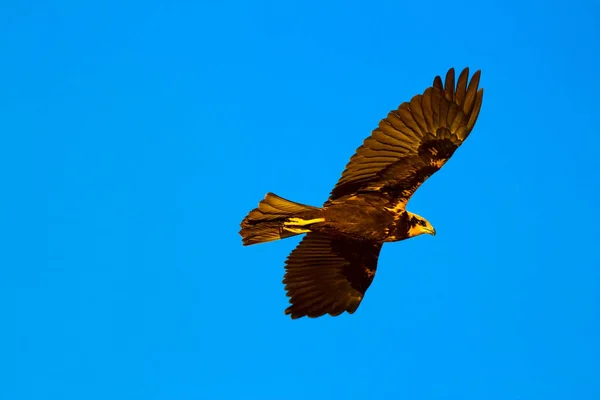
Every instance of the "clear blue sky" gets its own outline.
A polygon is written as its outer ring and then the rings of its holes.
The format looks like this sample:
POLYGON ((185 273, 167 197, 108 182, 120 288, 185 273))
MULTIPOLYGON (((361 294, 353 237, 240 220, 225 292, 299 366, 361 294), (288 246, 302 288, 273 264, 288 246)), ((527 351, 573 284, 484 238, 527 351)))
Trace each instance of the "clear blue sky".
POLYGON ((0 399, 499 399, 600 399, 600 156, 600 61, 600 4, 590 1, 433 2, 368 1, 74 2, 3 2, 0 8, 0 227, 0 399), (293 321, 282 314, 287 304, 282 281, 284 260, 300 238, 244 248, 238 235, 239 221, 269 191, 300 202, 321 205, 354 151, 388 111, 420 92, 451 67, 481 69, 485 98, 476 129, 447 165, 417 192, 408 207, 433 223, 439 233, 383 246, 377 277, 356 314, 293 321))

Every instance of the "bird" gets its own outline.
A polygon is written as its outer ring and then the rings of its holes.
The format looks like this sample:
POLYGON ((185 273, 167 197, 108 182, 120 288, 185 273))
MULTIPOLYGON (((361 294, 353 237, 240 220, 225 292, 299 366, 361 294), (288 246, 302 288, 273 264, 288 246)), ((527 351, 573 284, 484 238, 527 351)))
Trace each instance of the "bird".
POLYGON ((436 230, 428 220, 406 209, 407 203, 418 188, 447 162, 468 137, 476 124, 483 100, 483 88, 479 88, 481 71, 477 70, 469 80, 469 68, 465 67, 456 80, 454 67, 448 70, 443 81, 439 75, 434 78, 432 85, 388 113, 357 149, 322 207, 312 206, 288 200, 270 192, 241 220, 239 233, 245 246, 269 242, 298 235, 305 234, 286 259, 283 283, 290 304, 283 313, 294 319, 303 317, 316 318, 328 314, 335 317, 343 313, 354 314, 361 303, 376 274, 380 252, 384 243, 401 241, 424 234, 436 236, 436 230))

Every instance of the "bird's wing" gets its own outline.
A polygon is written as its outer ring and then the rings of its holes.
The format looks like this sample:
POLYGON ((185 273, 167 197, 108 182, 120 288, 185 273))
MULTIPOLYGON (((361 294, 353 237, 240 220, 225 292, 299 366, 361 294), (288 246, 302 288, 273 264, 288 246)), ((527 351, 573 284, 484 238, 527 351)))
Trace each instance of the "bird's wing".
POLYGON ((337 238, 321 233, 312 232, 307 234, 287 258, 285 267, 286 271, 283 282, 291 304, 284 312, 295 319, 305 316, 312 317, 317 317, 327 314, 334 316, 341 314, 345 311, 351 314, 356 311, 373 279, 376 271, 378 258, 382 244, 361 242, 343 238, 337 238))
POLYGON ((441 168, 468 136, 475 125, 482 103, 483 89, 478 89, 480 78, 480 71, 475 72, 469 81, 469 69, 465 68, 461 73, 455 86, 455 76, 453 67, 447 73, 444 83, 439 75, 434 80, 433 85, 420 94, 413 97, 411 101, 402 103, 397 110, 391 111, 386 118, 380 121, 379 125, 357 150, 350 160, 326 203, 361 192, 378 192, 389 198, 394 207, 404 208, 412 195, 424 181, 441 168))

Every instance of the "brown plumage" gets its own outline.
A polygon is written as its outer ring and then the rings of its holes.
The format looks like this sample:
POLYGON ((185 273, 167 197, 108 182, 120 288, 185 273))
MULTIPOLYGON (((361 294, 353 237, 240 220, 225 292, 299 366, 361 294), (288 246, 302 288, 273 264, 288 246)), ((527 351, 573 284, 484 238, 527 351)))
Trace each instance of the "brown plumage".
POLYGON ((434 80, 433 85, 389 113, 353 155, 324 205, 320 208, 293 202, 270 193, 241 222, 241 234, 244 246, 308 233, 286 259, 284 283, 291 305, 284 311, 293 318, 354 313, 362 300, 375 275, 379 253, 384 242, 399 241, 425 233, 435 235, 435 230, 427 220, 406 210, 407 203, 420 185, 442 167, 466 139, 475 125, 483 100, 483 89, 479 89, 480 71, 475 72, 469 81, 469 68, 464 68, 455 84, 454 68, 449 70, 444 81, 438 75, 434 80))

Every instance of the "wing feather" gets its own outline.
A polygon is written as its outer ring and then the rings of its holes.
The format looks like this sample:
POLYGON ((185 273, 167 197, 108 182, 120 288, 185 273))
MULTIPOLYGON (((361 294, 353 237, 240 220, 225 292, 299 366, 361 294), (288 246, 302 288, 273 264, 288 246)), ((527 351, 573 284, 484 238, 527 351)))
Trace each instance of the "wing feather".
POLYGON ((453 68, 451 68, 447 73, 445 81, 445 97, 448 101, 452 101, 454 97, 455 93, 455 72, 453 68))
POLYGON ((483 89, 479 89, 477 92, 476 98, 474 102, 473 110, 471 114, 467 123, 467 127, 469 131, 473 129, 474 126, 479 115, 483 98, 483 89))
POLYGON ((469 73, 469 68, 464 68, 460 75, 457 82, 455 95, 454 99, 457 105, 462 106, 464 104, 467 86, 468 75, 469 73))
POLYGON ((418 96, 414 96, 411 101, 409 106, 410 110, 410 114, 413 118, 418 128, 418 132, 427 132, 427 126, 421 105, 421 101, 422 97, 418 96))
POLYGON ((335 316, 344 312, 353 313, 357 309, 373 279, 376 271, 378 258, 382 243, 361 242, 343 238, 335 238, 325 234, 312 232, 307 234, 296 248, 291 253, 286 261, 286 272, 283 280, 291 305, 284 311, 293 318, 308 317, 317 317, 327 314, 335 316))
POLYGON ((463 113, 467 115, 473 111, 473 107, 475 103, 475 100, 480 79, 480 71, 476 71, 471 78, 465 97, 465 102, 463 106, 463 113))
POLYGON ((399 110, 399 115, 402 121, 407 128, 411 131, 413 138, 417 138, 417 139, 421 137, 421 131, 413 116, 409 107, 408 103, 404 103, 400 106, 399 110))
POLYGON ((387 117, 381 120, 378 126, 357 150, 350 160, 330 196, 326 204, 357 193, 376 192, 387 197, 391 206, 405 206, 411 196, 425 180, 442 167, 455 151, 469 135, 475 124, 480 111, 483 97, 483 89, 479 89, 480 71, 475 71, 469 82, 469 68, 464 68, 455 83, 455 69, 449 69, 443 82, 441 76, 436 76, 432 86, 388 113, 387 117))
POLYGON ((423 113, 423 117, 425 121, 425 125, 424 130, 428 132, 432 132, 435 129, 433 121, 435 117, 435 112, 432 105, 434 100, 431 94, 432 89, 428 88, 422 98, 422 107, 421 112, 423 113), (430 112, 423 112, 423 110, 430 110, 430 112))

